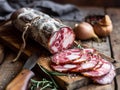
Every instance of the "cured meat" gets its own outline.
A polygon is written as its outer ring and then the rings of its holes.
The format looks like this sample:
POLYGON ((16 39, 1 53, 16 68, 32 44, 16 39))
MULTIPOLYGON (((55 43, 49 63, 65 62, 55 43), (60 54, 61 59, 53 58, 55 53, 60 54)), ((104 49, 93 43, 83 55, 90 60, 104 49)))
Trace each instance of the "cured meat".
MULTIPOLYGON (((81 50, 79 49, 67 49, 69 50, 65 50, 61 52, 54 55, 51 59, 53 63, 58 64, 62 64, 71 63, 74 61, 72 60, 79 59, 81 56, 81 50)), ((85 61, 85 59, 81 59, 80 62, 85 61)))
POLYGON ((103 63, 101 67, 100 68, 89 71, 85 72, 82 72, 83 75, 89 77, 98 77, 103 76, 109 73, 109 72, 111 68, 111 63, 105 60, 104 61, 102 60, 103 63))
POLYGON ((84 48, 83 51, 85 53, 95 53, 97 51, 95 49, 89 48, 84 48))
POLYGON ((29 33, 29 37, 31 37, 36 41, 46 48, 52 53, 53 53, 53 54, 69 48, 72 45, 75 38, 75 36, 73 30, 69 27, 65 25, 59 21, 52 18, 44 13, 41 12, 30 8, 24 8, 20 9, 14 12, 11 17, 13 25, 19 30, 23 32, 24 31, 26 30, 24 29, 26 25, 29 25, 29 30, 28 28, 29 33))
POLYGON ((80 63, 91 59, 91 54, 81 52, 81 54, 80 58, 75 59, 71 62, 75 64, 80 64, 80 63))
POLYGON ((99 68, 103 65, 103 63, 101 59, 99 59, 99 63, 94 67, 94 71, 95 70, 99 68))
POLYGON ((71 64, 66 64, 64 65, 51 65, 51 66, 55 71, 62 72, 66 72, 71 71, 69 70, 79 67, 77 65, 71 64))
POLYGON ((62 67, 64 69, 63 65, 66 65, 71 63, 72 65, 76 65, 77 67, 68 71, 73 72, 79 72, 91 70, 99 63, 98 58, 96 54, 92 54, 94 51, 94 49, 69 49, 64 51, 63 51, 59 53, 58 53, 51 58, 53 59, 51 59, 54 64, 56 64, 56 68, 55 66, 53 67, 55 71, 56 70, 59 71, 60 70, 61 73, 61 69, 62 67), (58 65, 59 67, 57 67, 58 65), (59 70, 58 68, 59 68, 60 68, 59 70))
POLYGON ((114 66, 112 64, 112 68, 109 73, 104 76, 95 78, 92 78, 94 82, 101 84, 108 84, 112 82, 116 74, 114 70, 115 70, 114 66))
POLYGON ((53 56, 51 59, 53 63, 58 64, 64 64, 69 63, 80 64, 80 63, 88 60, 91 59, 91 58, 93 54, 90 53, 93 53, 94 50, 92 49, 87 50, 89 49, 81 49, 75 48, 77 49, 73 48, 75 49, 70 49, 62 51, 61 52, 54 55, 53 56))
POLYGON ((98 54, 96 50, 87 48, 88 49, 81 49, 73 48, 75 49, 70 49, 62 51, 54 55, 51 59, 52 63, 51 67, 56 71, 61 72, 76 73, 80 73, 84 76, 91 78, 94 82, 101 84, 107 84, 112 82, 116 74, 114 70, 115 70, 114 66, 108 61, 102 58, 100 54, 99 53, 98 54))
POLYGON ((68 64, 60 65, 56 65, 52 64, 51 67, 55 70, 61 72, 69 72, 67 71, 72 72, 79 72, 91 70, 98 64, 98 60, 89 60, 89 61, 81 63, 82 64, 68 64))
POLYGON ((71 70, 71 72, 85 72, 86 71, 93 70, 93 69, 99 62, 96 58, 92 58, 92 60, 89 60, 80 64, 79 67, 76 68, 71 70))
POLYGON ((91 60, 91 58, 95 55, 92 53, 96 53, 96 50, 95 49, 87 48, 86 49, 82 49, 81 52, 81 57, 77 59, 73 60, 72 64, 73 63, 76 64, 80 64, 82 60, 83 61, 91 60))

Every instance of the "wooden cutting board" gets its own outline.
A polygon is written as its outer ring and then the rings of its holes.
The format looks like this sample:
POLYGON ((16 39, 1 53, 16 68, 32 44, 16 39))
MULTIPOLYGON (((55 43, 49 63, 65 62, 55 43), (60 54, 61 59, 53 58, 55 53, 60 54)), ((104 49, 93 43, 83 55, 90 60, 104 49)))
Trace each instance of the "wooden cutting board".
MULTIPOLYGON (((22 42, 21 36, 21 32, 20 32, 15 28, 12 26, 11 22, 9 22, 0 27, 0 41, 4 43, 3 44, 7 46, 16 52, 20 49, 22 42)), ((41 54, 40 58, 39 59, 37 64, 40 66, 40 65, 50 71, 52 71, 52 70, 49 66, 50 61, 50 57, 51 55, 48 50, 47 50, 36 42, 35 43, 32 39, 28 39, 27 41, 26 39, 26 44, 27 44, 25 49, 23 53, 22 54, 23 57, 27 57, 31 55, 32 53, 36 52, 40 52, 41 54)), ((53 76, 56 81, 60 87, 62 87, 64 89, 70 90, 74 90, 86 85, 90 84, 91 82, 91 80, 87 78, 80 75, 74 76, 70 74, 66 76, 53 76)), ((117 75, 120 74, 120 64, 119 62, 108 57, 102 54, 101 54, 106 60, 110 61, 115 65, 116 69, 117 75)), ((40 71, 41 75, 44 75, 45 73, 41 71, 41 68, 40 71)))

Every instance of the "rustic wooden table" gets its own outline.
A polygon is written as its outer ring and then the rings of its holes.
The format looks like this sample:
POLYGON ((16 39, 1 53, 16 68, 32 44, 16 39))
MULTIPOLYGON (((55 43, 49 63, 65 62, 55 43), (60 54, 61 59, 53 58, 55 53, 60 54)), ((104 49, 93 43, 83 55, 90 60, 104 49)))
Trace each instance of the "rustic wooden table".
MULTIPOLYGON (((118 8, 105 8, 89 7, 80 7, 81 14, 80 19, 81 17, 81 21, 83 21, 85 16, 90 15, 96 14, 97 15, 102 15, 106 13, 106 14, 110 15, 111 18, 113 23, 113 31, 110 35, 109 37, 104 38, 104 42, 100 43, 98 43, 94 41, 91 40, 87 41, 82 41, 82 43, 87 45, 91 47, 93 47, 102 53, 103 53, 108 56, 114 58, 114 59, 119 61, 120 59, 120 40, 119 36, 120 32, 119 26, 120 28, 120 9, 118 8)), ((9 43, 8 45, 4 44, 1 40, 0 45, 0 90, 4 90, 6 86, 18 73, 21 69, 24 64, 21 59, 14 63, 11 63, 11 61, 16 55, 16 54, 13 50, 12 52, 12 48, 9 48, 9 43), (5 52, 5 56, 3 58, 3 56, 5 52)), ((105 85, 96 85, 92 84, 92 85, 85 86, 79 89, 80 90, 120 90, 120 85, 119 87, 120 81, 120 75, 118 75, 111 84, 105 85)), ((62 21, 66 24, 72 27, 78 22, 72 21, 62 21)))

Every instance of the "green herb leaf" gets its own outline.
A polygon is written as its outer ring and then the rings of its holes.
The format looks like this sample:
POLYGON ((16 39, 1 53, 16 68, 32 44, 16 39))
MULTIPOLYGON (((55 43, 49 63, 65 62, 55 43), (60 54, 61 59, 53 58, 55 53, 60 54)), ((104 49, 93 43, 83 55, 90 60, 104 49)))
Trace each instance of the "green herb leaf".
POLYGON ((45 90, 47 88, 51 88, 51 90, 57 90, 57 88, 55 87, 53 82, 48 80, 44 78, 40 81, 39 81, 31 79, 32 86, 31 84, 31 90, 34 90, 40 88, 40 90, 45 90))
POLYGON ((44 68, 40 65, 39 66, 43 72, 47 74, 53 83, 56 88, 58 88, 58 86, 51 75, 48 71, 48 70, 44 68))
POLYGON ((82 47, 79 43, 77 47, 81 49, 82 47))
POLYGON ((67 76, 67 74, 66 73, 62 73, 53 71, 49 71, 50 74, 56 76, 67 76))

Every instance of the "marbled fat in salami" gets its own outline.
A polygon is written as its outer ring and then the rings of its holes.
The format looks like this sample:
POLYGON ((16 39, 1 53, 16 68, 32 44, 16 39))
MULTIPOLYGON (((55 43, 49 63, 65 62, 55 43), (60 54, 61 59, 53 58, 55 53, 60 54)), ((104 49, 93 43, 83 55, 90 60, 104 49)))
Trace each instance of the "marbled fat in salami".
POLYGON ((70 49, 62 51, 54 55, 53 56, 51 59, 52 62, 56 64, 64 64, 69 63, 76 64, 80 64, 80 63, 88 60, 91 59, 91 58, 93 54, 92 54, 94 51, 94 49, 85 49, 73 48, 75 49, 70 49))
POLYGON ((95 82, 101 84, 107 84, 112 82, 116 74, 114 70, 115 70, 114 66, 108 61, 101 57, 102 56, 93 49, 74 49, 76 48, 72 49, 65 50, 54 55, 53 56, 51 59, 52 63, 51 65, 52 69, 59 72, 72 73, 78 73, 82 74, 82 75, 90 78, 95 82))
POLYGON ((51 59, 52 62, 56 64, 61 64, 72 63, 74 60, 79 59, 79 62, 85 61, 87 59, 81 59, 80 61, 81 54, 81 50, 79 49, 67 49, 69 50, 65 50, 61 52, 54 55, 53 56, 51 59))
POLYGON ((103 63, 101 67, 96 69, 85 72, 81 73, 85 76, 90 77, 98 77, 103 76, 107 74, 108 74, 111 69, 112 65, 111 67, 111 63, 105 60, 102 60, 103 63))
POLYGON ((91 70, 95 69, 93 68, 100 62, 96 59, 93 59, 92 57, 92 59, 85 62, 83 62, 76 68, 71 70, 71 72, 83 72, 91 70))
POLYGON ((105 75, 101 77, 93 78, 92 78, 94 82, 101 84, 107 84, 112 83, 113 80, 116 75, 115 70, 114 72, 115 69, 113 65, 112 66, 112 67, 108 74, 105 75))
POLYGON ((73 69, 78 67, 78 65, 72 64, 67 64, 63 65, 51 65, 51 66, 55 71, 62 72, 69 72, 73 69))

